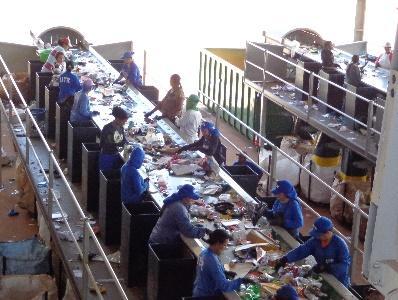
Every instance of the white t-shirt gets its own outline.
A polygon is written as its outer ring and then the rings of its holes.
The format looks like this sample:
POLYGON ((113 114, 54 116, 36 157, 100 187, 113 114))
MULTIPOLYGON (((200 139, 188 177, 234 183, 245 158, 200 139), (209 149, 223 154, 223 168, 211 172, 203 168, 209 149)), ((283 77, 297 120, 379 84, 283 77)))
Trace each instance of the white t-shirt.
POLYGON ((181 118, 177 119, 176 118, 176 123, 180 128, 181 133, 183 134, 186 139, 187 144, 188 143, 192 143, 198 139, 198 129, 201 123, 202 117, 200 112, 195 110, 189 110, 183 112, 181 118))

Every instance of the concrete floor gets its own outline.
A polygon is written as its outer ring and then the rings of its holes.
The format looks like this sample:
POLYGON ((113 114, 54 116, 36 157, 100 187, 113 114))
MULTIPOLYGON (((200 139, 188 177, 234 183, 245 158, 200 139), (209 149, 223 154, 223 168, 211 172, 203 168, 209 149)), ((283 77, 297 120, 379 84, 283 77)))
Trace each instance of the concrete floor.
MULTIPOLYGON (((16 186, 16 168, 17 164, 14 163, 12 166, 3 167, 1 168, 2 176, 2 180, 4 188, 0 192, 0 242, 10 242, 28 239, 34 237, 38 232, 37 221, 30 215, 26 209, 20 208, 17 204, 19 198, 16 186), (7 215, 10 209, 15 209, 19 214, 19 215, 11 217, 7 215)), ((11 140, 7 126, 2 122, 2 132, 1 130, 3 147, 8 156, 16 157, 17 155, 11 140)))

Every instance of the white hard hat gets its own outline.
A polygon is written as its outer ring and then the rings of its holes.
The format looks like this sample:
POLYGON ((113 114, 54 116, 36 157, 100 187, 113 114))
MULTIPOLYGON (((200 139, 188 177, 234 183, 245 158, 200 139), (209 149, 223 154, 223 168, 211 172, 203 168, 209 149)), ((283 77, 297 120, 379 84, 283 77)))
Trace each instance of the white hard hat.
POLYGON ((391 43, 390 42, 386 42, 384 47, 387 48, 391 48, 391 43))

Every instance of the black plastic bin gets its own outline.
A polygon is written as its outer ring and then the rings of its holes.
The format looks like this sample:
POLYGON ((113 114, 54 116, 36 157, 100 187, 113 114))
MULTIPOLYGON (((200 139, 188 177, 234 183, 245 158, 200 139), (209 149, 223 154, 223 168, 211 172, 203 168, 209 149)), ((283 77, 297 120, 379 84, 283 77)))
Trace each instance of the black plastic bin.
POLYGON ((47 137, 51 139, 55 139, 55 125, 56 105, 56 101, 58 100, 59 92, 59 88, 57 87, 52 87, 46 86, 45 89, 45 99, 46 117, 47 137))
POLYGON ((177 245, 153 244, 149 244, 148 262, 147 300, 161 300, 180 299, 183 297, 188 297, 192 295, 193 284, 195 275, 196 261, 195 257, 185 244, 181 243, 177 245))
POLYGON ((148 255, 148 243, 149 237, 159 217, 159 210, 153 202, 149 201, 144 202, 132 205, 126 205, 122 204, 121 246, 120 248, 121 260, 121 266, 122 276, 126 281, 127 286, 142 286, 146 284, 147 277, 148 255))
POLYGON ((99 192, 99 164, 100 144, 94 143, 83 143, 82 154, 82 200, 83 206, 87 211, 94 212, 98 212, 99 192))
POLYGON ((28 60, 28 67, 29 85, 29 102, 35 99, 36 91, 36 72, 40 72, 42 68, 43 64, 43 63, 38 60, 28 60))
MULTIPOLYGON (((361 99, 350 93, 346 93, 345 104, 345 113, 361 121, 367 125, 368 107, 368 103, 361 99)), ((348 84, 347 85, 347 89, 368 99, 373 100, 377 93, 377 92, 374 88, 366 86, 362 86, 358 87, 348 84)), ((354 129, 355 127, 359 127, 360 125, 349 119, 345 117, 345 123, 350 129, 354 129)))
MULTIPOLYGON (((295 82, 296 86, 308 93, 310 84, 310 74, 302 69, 303 68, 312 72, 316 73, 317 75, 321 68, 321 63, 316 62, 302 58, 298 62, 298 67, 296 67, 296 71, 295 82)), ((317 96, 318 78, 314 77, 313 85, 313 89, 312 91, 314 96, 317 96)), ((306 101, 308 97, 304 94, 298 91, 296 92, 298 98, 296 99, 306 101)))
POLYGON ((64 106, 60 106, 57 102, 55 105, 56 109, 55 126, 56 127, 55 132, 56 152, 59 159, 66 159, 67 157, 68 130, 67 132, 69 118, 70 114, 70 109, 64 106))
POLYGON ((89 121, 84 125, 75 126, 68 122, 68 135, 67 158, 68 174, 70 178, 73 183, 79 182, 81 181, 82 167, 82 143, 92 143, 96 142, 96 136, 98 132, 98 128, 94 124, 93 122, 89 121))
POLYGON ((100 171, 99 207, 99 223, 101 230, 101 235, 103 238, 106 245, 120 245, 121 227, 121 174, 119 169, 116 170, 100 171))
POLYGON ((239 165, 235 166, 222 166, 222 169, 239 185, 250 195, 253 197, 255 197, 257 193, 256 192, 258 184, 261 179, 259 175, 248 166, 244 165, 239 165))
MULTIPOLYGON (((319 80, 319 87, 318 91, 319 99, 331 106, 339 110, 341 110, 343 106, 345 93, 342 89, 336 87, 323 80, 319 80)), ((344 86, 344 79, 345 75, 342 73, 334 69, 323 69, 318 73, 321 77, 330 81, 340 86, 344 86)), ((335 111, 321 103, 318 105, 320 111, 325 112, 332 112, 336 113, 335 111)))
POLYGON ((159 97, 159 90, 154 86, 141 86, 141 87, 137 89, 140 91, 142 95, 150 101, 155 104, 158 103, 159 97))
POLYGON ((35 98, 37 107, 42 108, 46 107, 45 106, 45 88, 50 82, 52 78, 52 73, 46 72, 36 72, 36 81, 35 98))

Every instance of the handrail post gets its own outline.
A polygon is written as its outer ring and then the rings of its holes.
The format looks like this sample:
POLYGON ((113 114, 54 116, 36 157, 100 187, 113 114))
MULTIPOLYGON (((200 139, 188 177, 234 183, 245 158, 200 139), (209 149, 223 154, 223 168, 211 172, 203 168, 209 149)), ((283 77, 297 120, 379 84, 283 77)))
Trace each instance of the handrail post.
POLYGON ((30 124, 31 120, 29 118, 28 108, 25 109, 26 119, 26 128, 25 133, 26 131, 25 138, 25 160, 28 167, 30 164, 29 149, 29 145, 30 127, 31 126, 30 124))
POLYGON ((359 201, 361 196, 361 192, 357 191, 355 195, 355 207, 353 210, 353 222, 351 235, 350 252, 351 258, 350 277, 352 278, 353 275, 354 265, 357 258, 357 250, 359 242, 359 231, 360 227, 361 215, 359 211, 359 201))
POLYGON ((276 180, 276 164, 278 156, 278 154, 277 150, 275 146, 272 147, 272 152, 270 164, 270 169, 269 174, 270 172, 270 178, 268 187, 268 191, 271 192, 273 185, 276 180))
POLYGON ((307 120, 309 120, 311 111, 312 110, 313 102, 313 97, 314 79, 314 72, 311 72, 309 76, 309 82, 308 99, 307 103, 308 107, 307 116, 307 120))
POLYGON ((217 105, 216 116, 215 123, 215 127, 218 128, 219 116, 220 108, 220 104, 215 104, 217 105))
POLYGON ((82 273, 83 295, 82 300, 87 300, 88 298, 89 287, 88 272, 88 266, 89 260, 88 262, 89 248, 89 231, 87 226, 89 226, 89 220, 86 216, 83 221, 83 252, 82 250, 83 255, 82 259, 83 265, 82 263, 83 268, 82 273))
POLYGON ((365 148, 367 155, 369 151, 369 150, 371 134, 372 133, 373 117, 374 106, 374 102, 372 99, 370 102, 369 100, 368 106, 367 125, 366 144, 365 148))
POLYGON ((53 195, 54 189, 53 191, 54 183, 54 163, 52 158, 52 154, 53 152, 51 149, 49 152, 49 175, 48 194, 48 198, 47 196, 48 201, 48 205, 47 210, 48 208, 48 214, 51 218, 52 215, 53 201, 53 195))

